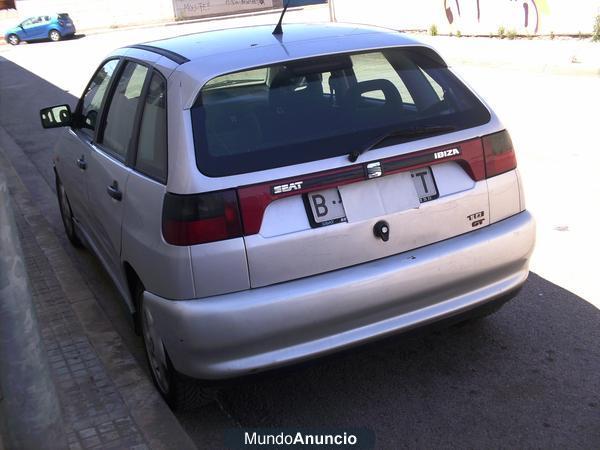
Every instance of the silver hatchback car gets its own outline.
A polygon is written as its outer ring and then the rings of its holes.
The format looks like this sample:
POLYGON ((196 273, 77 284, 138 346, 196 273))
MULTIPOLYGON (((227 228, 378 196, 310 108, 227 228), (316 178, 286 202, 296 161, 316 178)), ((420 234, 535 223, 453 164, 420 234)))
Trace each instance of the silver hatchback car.
POLYGON ((206 382, 233 378, 281 367, 487 307, 496 307, 513 296, 525 282, 535 239, 534 219, 526 210, 511 137, 489 106, 461 81, 433 49, 393 31, 347 25, 287 25, 283 34, 272 34, 271 27, 238 28, 184 36, 118 49, 99 66, 73 113, 66 104, 41 110, 43 127, 67 127, 55 150, 56 188, 66 232, 74 245, 83 242, 98 255, 128 306, 143 337, 154 382, 172 407, 186 406, 204 396, 206 382))

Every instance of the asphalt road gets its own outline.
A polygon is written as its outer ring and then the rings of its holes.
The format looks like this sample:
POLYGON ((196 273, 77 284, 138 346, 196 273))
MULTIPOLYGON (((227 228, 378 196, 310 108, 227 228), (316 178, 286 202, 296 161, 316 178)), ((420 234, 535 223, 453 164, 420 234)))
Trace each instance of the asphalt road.
MULTIPOLYGON (((600 312, 592 296, 582 298, 534 274, 518 297, 495 315, 482 321, 417 337, 400 337, 300 369, 225 389, 218 394, 218 401, 200 411, 176 416, 200 448, 220 447, 222 430, 229 427, 314 426, 361 426, 375 430, 378 448, 418 447, 539 448, 600 448, 600 312)), ((576 224, 585 223, 586 213, 577 213, 572 201, 553 201, 540 192, 545 185, 562 200, 572 187, 567 174, 557 179, 562 168, 579 167, 587 177, 595 173, 588 161, 596 161, 598 148, 587 128, 593 124, 589 115, 576 113, 590 110, 590 96, 599 95, 597 80, 464 67, 460 69, 472 84, 497 101, 515 140, 528 145, 541 140, 545 145, 521 151, 519 160, 528 185, 528 200, 542 227, 538 251, 545 257, 542 265, 577 266, 576 260, 588 258, 584 247, 563 249, 560 240, 565 232, 552 229, 554 221, 564 219, 576 224), (572 142, 581 144, 561 156, 547 152, 555 145, 572 142), (579 135, 572 139, 559 122, 570 127, 577 122, 579 135), (561 262, 567 251, 573 253, 573 259, 561 262), (585 157, 595 144, 596 156, 585 157), (514 103, 525 94, 523 103, 514 103)), ((0 52, 28 69, 0 57, 0 148, 6 133, 21 149, 8 155, 18 171, 19 159, 28 158, 38 170, 34 173, 21 171, 21 178, 38 200, 36 205, 59 234, 62 227, 54 199, 50 150, 59 132, 41 130, 37 113, 41 107, 62 102, 76 102, 71 92, 78 92, 104 53, 114 47, 130 43, 133 35, 124 32, 87 37, 71 42, 26 45, 0 52), (77 61, 73 60, 74 49, 89 49, 77 61)), ((68 249, 99 303, 142 365, 144 356, 139 340, 133 335, 117 294, 96 259, 86 251, 68 249)), ((579 180, 586 192, 594 192, 593 178, 579 180)), ((575 242, 584 244, 585 233, 578 233, 575 242)), ((151 31, 143 30, 138 34, 147 36, 151 31)), ((582 283, 594 284, 586 278, 582 283)))

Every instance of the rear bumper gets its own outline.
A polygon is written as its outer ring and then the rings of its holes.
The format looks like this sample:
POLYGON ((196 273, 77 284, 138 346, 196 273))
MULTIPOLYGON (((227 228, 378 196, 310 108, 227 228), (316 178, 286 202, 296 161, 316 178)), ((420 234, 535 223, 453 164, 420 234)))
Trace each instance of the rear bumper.
POLYGON ((320 356, 394 333, 410 330, 461 314, 500 298, 521 286, 528 277, 528 265, 535 241, 535 223, 530 213, 526 211, 476 231, 408 252, 332 272, 271 286, 196 300, 175 301, 167 300, 146 292, 145 299, 174 367, 180 372, 191 377, 209 380, 233 378, 283 366, 320 356))
POLYGON ((71 36, 75 34, 76 33, 76 29, 74 25, 70 27, 68 26, 59 27, 58 30, 62 37, 63 36, 71 36))

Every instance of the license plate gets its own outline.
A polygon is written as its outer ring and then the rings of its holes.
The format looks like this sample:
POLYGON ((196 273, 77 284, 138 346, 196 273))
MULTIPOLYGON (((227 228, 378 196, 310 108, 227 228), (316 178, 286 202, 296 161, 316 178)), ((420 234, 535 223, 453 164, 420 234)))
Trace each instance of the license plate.
POLYGON ((340 194, 337 188, 307 193, 304 197, 305 204, 309 213, 308 217, 312 227, 320 227, 346 221, 346 215, 340 194))
POLYGON ((436 199, 439 196, 436 184, 431 170, 428 166, 424 168, 411 171, 411 176, 415 186, 419 199, 420 203, 422 203, 436 199))

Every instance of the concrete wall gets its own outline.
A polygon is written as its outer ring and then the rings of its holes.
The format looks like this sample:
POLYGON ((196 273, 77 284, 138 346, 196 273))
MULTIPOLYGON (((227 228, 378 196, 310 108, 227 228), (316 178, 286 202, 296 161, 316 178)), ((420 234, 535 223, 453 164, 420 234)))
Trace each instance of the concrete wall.
POLYGON ((455 33, 487 35, 491 32, 497 32, 502 25, 507 30, 514 30, 521 34, 548 34, 552 32, 560 34, 592 33, 595 15, 600 14, 600 0, 420 0, 334 0, 336 19, 341 22, 365 23, 405 30, 427 30, 433 23, 437 26, 440 33, 455 33))
POLYGON ((59 13, 64 12, 69 13, 78 29, 86 29, 139 24, 173 20, 174 16, 173 3, 168 0, 17 0, 16 5, 18 14, 20 18, 51 13, 59 13))
POLYGON ((0 10, 9 9, 13 9, 15 8, 15 4, 14 0, 0 0, 0 10))
POLYGON ((19 20, 18 19, 18 12, 14 9, 10 9, 6 10, 0 10, 0 45, 2 42, 1 37, 6 29, 10 28, 18 24, 19 20))

